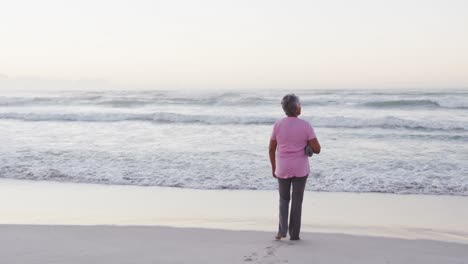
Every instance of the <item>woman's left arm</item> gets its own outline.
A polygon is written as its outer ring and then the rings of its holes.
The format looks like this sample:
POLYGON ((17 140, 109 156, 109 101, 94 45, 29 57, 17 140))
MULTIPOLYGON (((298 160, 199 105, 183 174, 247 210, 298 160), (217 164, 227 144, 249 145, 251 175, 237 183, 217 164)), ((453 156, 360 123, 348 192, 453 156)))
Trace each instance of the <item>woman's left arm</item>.
POLYGON ((309 145, 312 149, 314 153, 319 154, 321 150, 321 147, 319 142, 317 138, 316 137, 307 141, 309 145))

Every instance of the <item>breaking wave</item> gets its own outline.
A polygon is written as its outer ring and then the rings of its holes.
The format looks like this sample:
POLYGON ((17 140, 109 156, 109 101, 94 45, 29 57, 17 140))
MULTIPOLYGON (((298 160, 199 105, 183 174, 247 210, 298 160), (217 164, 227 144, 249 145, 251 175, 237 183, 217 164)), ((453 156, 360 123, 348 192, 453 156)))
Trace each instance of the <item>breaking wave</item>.
MULTIPOLYGON (((133 121, 139 121, 159 123, 195 123, 209 125, 235 124, 246 125, 252 124, 259 125, 272 125, 277 119, 273 117, 244 116, 226 115, 191 115, 167 112, 141 113, 59 113, 18 113, 11 112, 7 113, 0 113, 0 119, 8 119, 26 121, 91 122, 110 122, 133 121)), ((309 121, 315 126, 325 127, 364 128, 372 127, 377 128, 393 129, 398 128, 433 130, 468 130, 468 123, 448 121, 416 120, 412 120, 391 116, 376 118, 361 118, 337 116, 327 117, 307 117, 302 117, 309 121)))

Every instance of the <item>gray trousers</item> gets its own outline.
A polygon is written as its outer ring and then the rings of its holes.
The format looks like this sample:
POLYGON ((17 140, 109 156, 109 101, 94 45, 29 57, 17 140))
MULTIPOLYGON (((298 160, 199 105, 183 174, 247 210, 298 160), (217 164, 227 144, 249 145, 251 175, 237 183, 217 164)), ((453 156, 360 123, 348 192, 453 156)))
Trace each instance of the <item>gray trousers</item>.
POLYGON ((298 239, 300 231, 301 223, 301 219, 303 196, 306 183, 307 179, 307 176, 303 177, 296 177, 285 179, 278 178, 279 188, 279 229, 278 234, 284 237, 286 237, 288 230, 289 229, 290 238, 294 239, 298 239), (292 187, 292 199, 290 216, 289 223, 289 228, 288 227, 288 223, 289 203, 291 199, 291 185, 292 187))

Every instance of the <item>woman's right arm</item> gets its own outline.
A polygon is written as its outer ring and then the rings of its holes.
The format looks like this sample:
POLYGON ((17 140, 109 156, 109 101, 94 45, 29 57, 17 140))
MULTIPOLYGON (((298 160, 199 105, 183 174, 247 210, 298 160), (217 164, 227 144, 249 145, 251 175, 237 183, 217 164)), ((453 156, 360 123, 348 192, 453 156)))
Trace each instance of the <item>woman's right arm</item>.
POLYGON ((276 177, 275 173, 276 167, 276 157, 275 157, 277 145, 277 141, 275 140, 270 140, 269 149, 269 154, 272 170, 272 175, 275 179, 276 177))
POLYGON ((316 137, 314 138, 309 140, 308 143, 309 145, 312 149, 314 153, 319 154, 321 150, 321 147, 319 142, 317 138, 316 137))

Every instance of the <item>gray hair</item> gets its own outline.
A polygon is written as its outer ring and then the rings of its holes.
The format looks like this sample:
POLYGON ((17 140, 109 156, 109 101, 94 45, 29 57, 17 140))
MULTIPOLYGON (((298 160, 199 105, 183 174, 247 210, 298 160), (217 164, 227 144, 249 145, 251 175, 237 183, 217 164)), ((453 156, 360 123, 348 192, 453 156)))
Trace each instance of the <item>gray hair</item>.
POLYGON ((297 108, 300 106, 299 97, 294 94, 288 94, 284 96, 281 102, 282 107, 284 111, 287 116, 295 116, 297 108))

